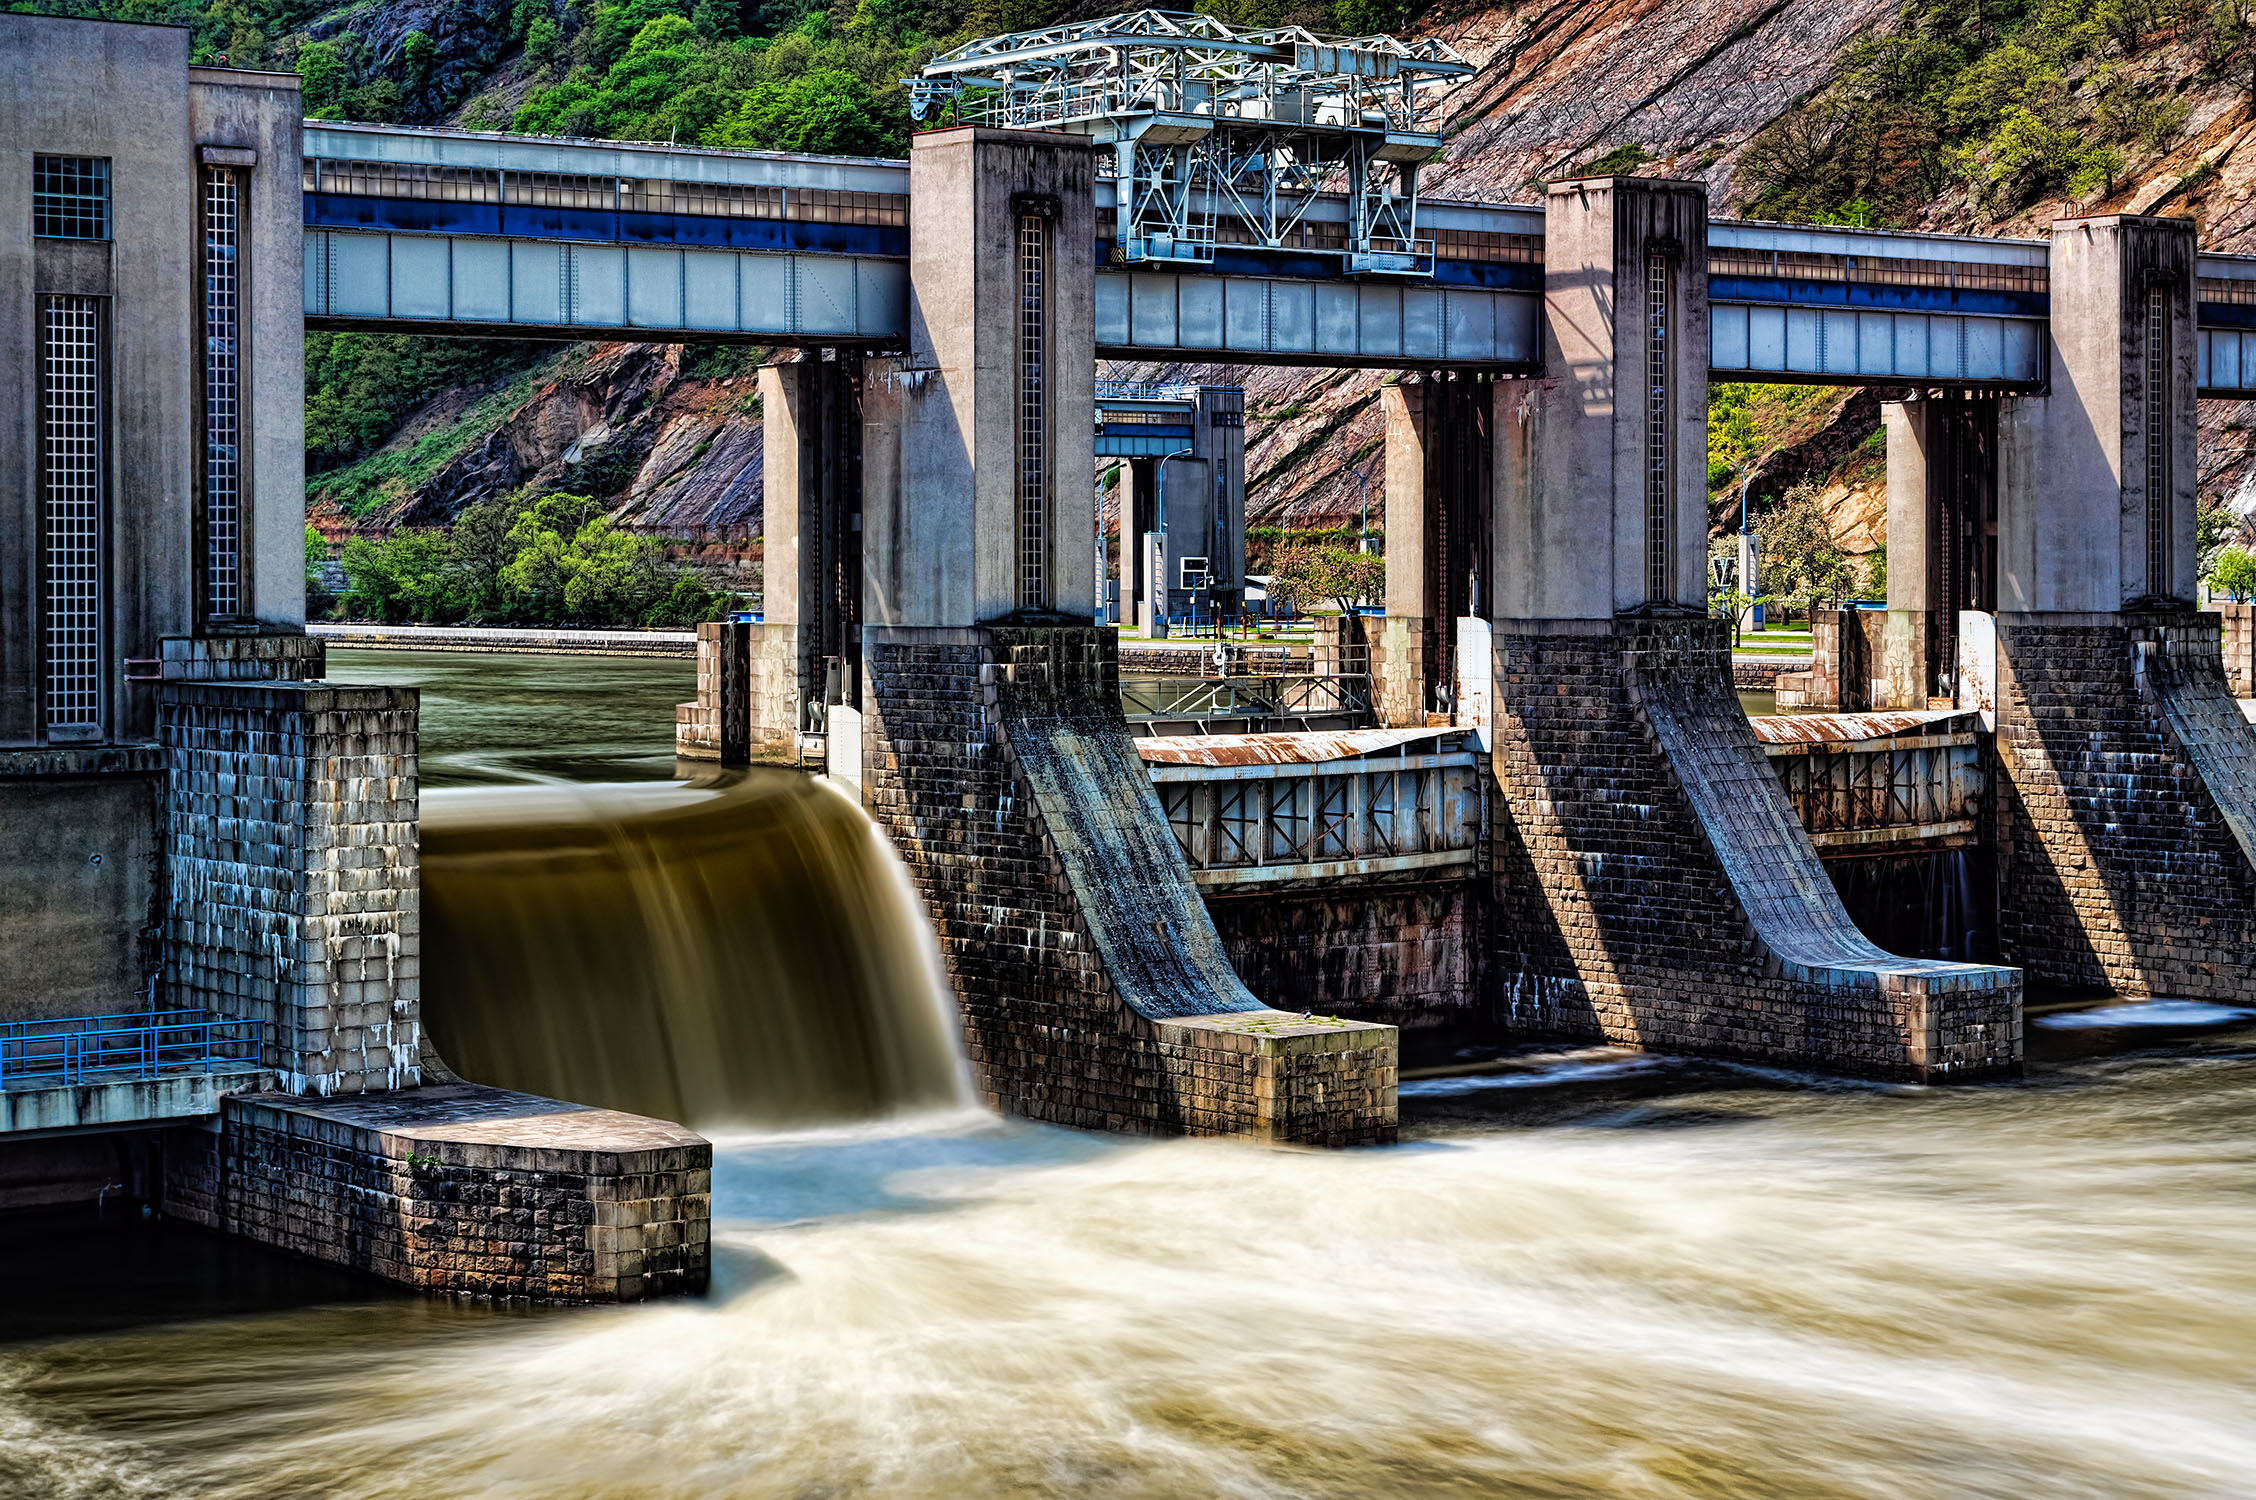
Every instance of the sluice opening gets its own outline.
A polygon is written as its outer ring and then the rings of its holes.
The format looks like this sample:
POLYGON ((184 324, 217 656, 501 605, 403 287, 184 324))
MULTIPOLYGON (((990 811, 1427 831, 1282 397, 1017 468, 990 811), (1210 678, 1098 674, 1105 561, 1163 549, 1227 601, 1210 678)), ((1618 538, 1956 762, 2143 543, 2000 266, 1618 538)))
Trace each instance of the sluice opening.
POLYGON ((1994 855, 1981 848, 1952 848, 1826 860, 1826 870, 1852 920, 1869 939, 1887 951, 1909 957, 1980 963, 1997 960, 1995 924, 1996 888, 1994 855))
POLYGON ((559 785, 451 790, 426 795, 423 812, 424 1013, 433 1043, 446 1064, 468 1080, 705 1127, 804 1125, 963 1105, 970 1099, 953 1011, 926 918, 896 855, 858 806, 822 781, 787 771, 755 771, 721 785, 559 785))

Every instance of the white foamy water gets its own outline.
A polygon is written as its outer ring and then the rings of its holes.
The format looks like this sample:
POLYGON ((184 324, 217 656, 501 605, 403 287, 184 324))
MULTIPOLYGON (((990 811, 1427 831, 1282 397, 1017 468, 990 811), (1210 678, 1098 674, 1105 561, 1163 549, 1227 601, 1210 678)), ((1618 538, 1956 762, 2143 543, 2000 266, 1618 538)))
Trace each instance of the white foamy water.
POLYGON ((2250 1018, 2256 1012, 2243 1008, 2198 1001, 2161 999, 2104 1004, 2085 1009, 2047 1014, 2036 1019, 2035 1025, 2058 1030, 2097 1029, 2149 1026, 2182 1027, 2220 1026, 2250 1018))
POLYGON ((1123 1496, 2246 1496, 2256 1456, 2256 1062, 2229 1055, 2087 1062, 2045 1072, 2032 1087, 1894 1092, 1719 1091, 1594 1109, 1575 1126, 1431 1125, 1394 1149, 1322 1154, 1200 1142, 1139 1143, 954 1115, 845 1131, 723 1138, 716 1167, 717 1289, 703 1302, 565 1314, 509 1314, 406 1299, 312 1306, 0 1349, 0 1431, 38 1439, 0 1458, 0 1494, 133 1493, 262 1497, 1123 1496))

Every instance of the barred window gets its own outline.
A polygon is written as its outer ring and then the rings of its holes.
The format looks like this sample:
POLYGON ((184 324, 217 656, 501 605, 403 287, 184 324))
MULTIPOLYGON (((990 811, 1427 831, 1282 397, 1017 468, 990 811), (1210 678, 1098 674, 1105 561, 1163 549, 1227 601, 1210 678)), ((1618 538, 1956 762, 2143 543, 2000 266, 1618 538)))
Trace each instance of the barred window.
POLYGON ((1946 261, 1919 258, 1776 251, 1720 246, 1709 251, 1709 275, 1776 278, 1795 280, 2045 293, 2049 286, 2049 270, 2045 266, 1946 261))
POLYGON ((101 568, 104 480, 100 305, 97 298, 54 295, 41 306, 42 361, 41 412, 43 639, 44 693, 47 729, 53 739, 86 739, 98 735, 100 723, 101 568))
POLYGON ((240 184, 235 170, 225 167, 206 167, 203 179, 203 268, 205 479, 203 492, 205 611, 212 618, 232 617, 242 613, 240 541, 242 507, 239 398, 240 184))
POLYGON ((819 189, 791 189, 786 192, 787 217, 794 220, 900 227, 907 224, 907 195, 819 189))
POLYGON ((1040 213, 1022 213, 1019 218, 1018 257, 1020 280, 1019 341, 1019 393, 1017 419, 1018 596, 1022 608, 1046 609, 1050 601, 1047 580, 1049 459, 1047 449, 1048 390, 1047 373, 1049 221, 1040 213))
POLYGON ((2248 279, 2221 277, 2198 277, 2197 282, 2197 297, 2199 301, 2217 304, 2244 305, 2256 305, 2256 278, 2248 279))
POLYGON ((462 202, 499 202, 499 173, 488 169, 319 159, 306 163, 304 182, 306 190, 331 194, 462 202))
POLYGON ((1543 240, 1541 236, 1498 232, 1445 229, 1431 230, 1437 256, 1441 259, 1510 264, 1543 264, 1543 240))
POLYGON ((35 155, 33 200, 34 236, 40 238, 106 242, 110 237, 110 162, 105 158, 35 155))

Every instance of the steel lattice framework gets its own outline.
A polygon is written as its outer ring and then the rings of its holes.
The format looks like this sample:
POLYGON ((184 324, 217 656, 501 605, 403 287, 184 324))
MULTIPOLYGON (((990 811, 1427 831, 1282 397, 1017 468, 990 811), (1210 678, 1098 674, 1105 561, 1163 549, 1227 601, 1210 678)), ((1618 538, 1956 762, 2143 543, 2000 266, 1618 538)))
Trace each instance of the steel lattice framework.
POLYGON ((974 41, 934 59, 910 84, 913 119, 1085 133, 1113 148, 1098 169, 1118 184, 1114 237, 1122 260, 1208 264, 1220 242, 1341 256, 1348 272, 1430 276, 1433 244, 1417 234, 1417 168, 1441 146, 1437 94, 1473 67, 1438 39, 1407 42, 1384 36, 1328 39, 1297 27, 1239 28, 1204 15, 1149 10, 974 41), (1325 192, 1346 194, 1346 223, 1309 214, 1325 192))

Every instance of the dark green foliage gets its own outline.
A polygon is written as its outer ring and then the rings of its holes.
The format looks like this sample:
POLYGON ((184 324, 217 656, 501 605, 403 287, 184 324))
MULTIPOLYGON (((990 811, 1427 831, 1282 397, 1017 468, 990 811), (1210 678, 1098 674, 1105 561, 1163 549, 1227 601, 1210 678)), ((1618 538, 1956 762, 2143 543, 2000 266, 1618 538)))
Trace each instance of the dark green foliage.
POLYGON ((2234 29, 2234 0, 2221 7, 2180 0, 1913 0, 1902 31, 1860 40, 1851 48, 1835 84, 1774 121, 1751 141, 1741 159, 1741 176, 1757 188, 1748 210, 1759 216, 1811 222, 1881 222, 1907 219, 1954 181, 1964 181, 1990 213, 2009 214, 2043 195, 2086 196, 2112 190, 2126 166, 2126 149, 2159 151, 2178 135, 2189 113, 2182 101, 2159 96, 2134 74, 2142 40, 2165 26, 2216 37, 2234 29))
POLYGON ((399 531, 381 539, 357 538, 346 544, 342 560, 348 583, 343 603, 348 616, 394 623, 484 623, 597 627, 646 624, 682 626, 717 617, 728 601, 688 570, 664 562, 656 542, 621 531, 592 497, 560 494, 531 499, 496 500, 469 507, 451 528, 399 531))
POLYGON ((390 436, 402 419, 435 391, 451 386, 483 384, 519 372, 556 352, 556 345, 526 341, 464 340, 411 336, 314 332, 306 335, 306 455, 309 472, 318 473, 363 457, 390 436))

